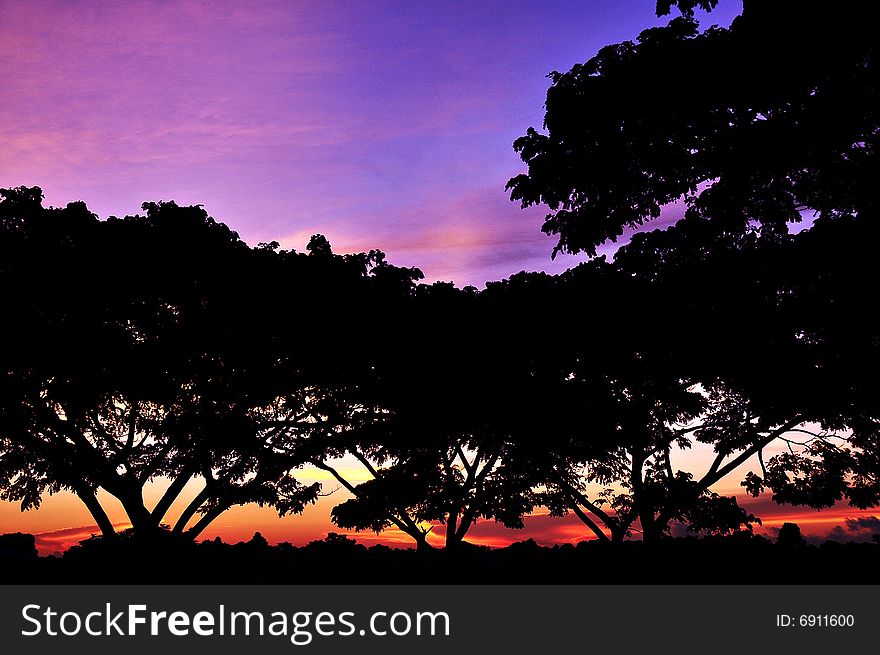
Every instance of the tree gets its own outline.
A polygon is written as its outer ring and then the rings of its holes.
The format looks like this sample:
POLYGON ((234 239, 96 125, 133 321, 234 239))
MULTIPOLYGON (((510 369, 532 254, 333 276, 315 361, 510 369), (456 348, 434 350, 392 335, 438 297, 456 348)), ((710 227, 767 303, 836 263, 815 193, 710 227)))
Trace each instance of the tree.
POLYGON ((374 426, 337 443, 338 454, 348 453, 363 464, 372 479, 360 484, 351 484, 337 471, 329 469, 354 497, 333 508, 332 518, 339 527, 380 531, 393 525, 413 538, 421 549, 428 546, 428 535, 437 523, 443 526, 445 548, 455 550, 478 520, 494 520, 512 528, 523 528, 523 517, 534 509, 538 481, 529 460, 541 433, 546 448, 552 435, 563 432, 574 405, 560 387, 551 385, 536 367, 540 336, 531 328, 539 315, 529 303, 531 298, 541 298, 548 276, 523 276, 510 283, 491 284, 485 292, 440 283, 415 289, 403 313, 408 322, 390 327, 386 347, 377 365, 376 390, 386 414, 374 426), (521 317, 517 324, 509 323, 512 316, 521 317))
POLYGON ((880 505, 880 393, 876 373, 880 358, 880 339, 871 303, 867 301, 866 290, 873 288, 877 274, 874 262, 878 230, 876 210, 872 209, 849 217, 820 217, 811 229, 794 236, 791 255, 786 262, 786 292, 784 300, 791 318, 791 329, 813 374, 815 392, 808 399, 817 423, 814 429, 801 435, 800 443, 770 459, 759 474, 752 474, 745 482, 748 491, 756 495, 769 488, 777 502, 823 508, 844 501, 851 506, 863 509, 880 505))
POLYGON ((618 540, 637 518, 644 536, 655 538, 675 519, 702 531, 723 531, 750 524, 752 517, 712 494, 710 487, 747 464, 754 464, 742 484, 754 496, 769 488, 777 502, 827 507, 844 500, 861 509, 878 504, 877 426, 880 413, 875 376, 880 341, 862 292, 876 276, 872 260, 875 230, 872 214, 864 210, 858 217, 819 218, 811 229, 792 235, 764 231, 756 226, 741 232, 693 215, 668 230, 639 234, 618 252, 613 265, 592 263, 567 273, 568 304, 585 303, 604 320, 573 335, 572 379, 595 380, 594 390, 613 382, 608 403, 617 446, 592 459, 578 453, 579 441, 553 461, 550 506, 559 513, 574 511, 596 534, 601 523, 618 540), (712 445, 716 456, 702 476, 674 470, 669 455, 696 442, 712 445), (602 494, 587 495, 589 484, 612 485, 602 494), (779 446, 785 451, 768 458, 766 450, 779 446), (706 523, 711 516, 719 521, 714 528, 706 523))
MULTIPOLYGON (((557 461, 549 502, 556 512, 575 511, 598 535, 601 522, 618 539, 636 515, 646 536, 662 531, 672 518, 689 520, 703 500, 718 504, 709 487, 755 456, 762 474, 751 472, 744 483, 753 494, 772 487, 776 500, 822 506, 847 498, 859 507, 875 501, 875 408, 868 379, 874 355, 870 328, 856 330, 848 341, 846 328, 834 319, 840 306, 857 309, 850 296, 832 281, 821 242, 841 238, 853 220, 863 225, 876 213, 878 98, 877 40, 871 35, 878 8, 862 4, 831 10, 818 4, 745 2, 743 12, 728 29, 699 30, 693 8, 711 10, 715 2, 658 2, 658 16, 677 5, 682 15, 662 28, 645 30, 636 41, 604 47, 592 60, 550 77, 543 134, 531 129, 513 145, 529 169, 507 182, 513 200, 550 207, 543 230, 559 237, 554 252, 594 252, 597 246, 658 217, 669 202, 685 202, 686 218, 672 229, 635 235, 608 268, 627 280, 627 299, 645 310, 635 313, 613 300, 599 306, 587 292, 571 296, 569 304, 585 303, 612 319, 613 329, 639 346, 616 351, 603 339, 601 355, 586 347, 571 360, 580 364, 574 378, 615 381, 617 402, 632 429, 617 428, 620 446, 596 461, 573 452, 557 461), (667 462, 670 447, 688 447, 694 439, 714 445, 716 459, 701 478, 674 472, 667 462), (787 227, 812 212, 819 230, 793 237, 787 227), (625 493, 610 488, 598 498, 585 495, 589 483, 616 483, 625 493), (791 450, 765 463, 764 449, 782 442, 791 450), (606 368, 602 361, 610 349, 622 363, 606 368)), ((838 270, 835 278, 862 289, 871 272, 847 276, 838 270)), ((595 330, 583 330, 582 343, 597 344, 595 330)), ((748 525, 749 516, 734 511, 733 518, 748 525)))
POLYGON ((95 492, 102 488, 121 502, 137 535, 156 534, 170 507, 191 480, 204 485, 182 512, 171 531, 193 539, 230 506, 248 503, 272 505, 280 514, 297 513, 316 498, 320 486, 299 484, 292 472, 316 455, 310 437, 340 418, 358 360, 338 345, 348 312, 370 304, 365 262, 378 253, 339 257, 312 249, 312 255, 280 251, 272 243, 251 249, 199 207, 180 207, 173 203, 145 203, 146 215, 100 221, 79 202, 62 209, 42 208, 39 188, 3 190, 0 217, 4 303, 9 319, 2 324, 4 375, 0 384, 0 492, 4 499, 20 501, 24 509, 39 506, 43 494, 67 488, 83 500, 105 537, 116 533, 95 492), (144 485, 160 477, 170 483, 154 508, 144 505, 144 485))
POLYGON ((445 525, 446 546, 454 549, 477 519, 495 519, 511 527, 522 527, 522 517, 542 502, 555 514, 573 512, 601 539, 623 540, 637 524, 645 540, 655 540, 676 520, 699 532, 725 533, 749 527, 758 520, 709 488, 804 419, 787 413, 783 420, 765 410, 759 421, 746 417, 758 407, 758 399, 744 397, 735 384, 760 381, 762 350, 753 354, 733 337, 743 325, 730 317, 748 313, 768 326, 766 342, 768 353, 783 342, 768 314, 776 311, 776 288, 763 278, 751 276, 758 250, 771 249, 770 237, 707 239, 714 252, 688 247, 707 237, 691 223, 648 240, 638 239, 615 265, 598 260, 559 276, 523 273, 490 285, 482 292, 440 284, 416 289, 401 313, 412 321, 385 335, 387 348, 376 360, 376 409, 362 429, 337 436, 327 452, 353 455, 372 478, 356 485, 327 462, 320 462, 354 497, 333 509, 333 520, 342 527, 380 531, 393 524, 424 548, 434 523, 445 525), (718 457, 703 476, 672 469, 671 454, 696 439, 715 445, 718 457), (695 341, 688 329, 697 317, 728 327, 734 347, 714 357, 715 343, 695 341), (696 292, 691 280, 711 288, 736 271, 751 277, 739 296, 696 292), (549 332, 546 316, 569 311, 575 320, 555 322, 549 332), (588 303, 592 319, 578 308, 588 303), (751 377, 734 377, 743 368, 751 377))
MULTIPOLYGON (((739 508, 734 499, 718 497, 709 487, 738 466, 735 458, 727 462, 721 456, 711 472, 696 480, 691 472, 673 470, 673 456, 679 449, 689 447, 694 438, 708 439, 708 420, 719 411, 719 396, 706 393, 690 363, 707 353, 695 353, 688 342, 686 315, 669 306, 669 301, 642 276, 600 259, 572 270, 556 278, 557 300, 562 307, 588 306, 594 320, 579 320, 554 331, 548 357, 557 359, 554 375, 573 397, 579 428, 531 460, 544 485, 543 503, 556 515, 573 513, 601 540, 622 541, 637 523, 645 541, 659 538, 674 519, 699 532, 729 532, 754 523, 756 519, 739 508)), ((729 448, 723 455, 735 454, 737 448, 729 448)))
MULTIPOLYGON (((875 3, 848 3, 833 8, 817 3, 749 1, 729 28, 712 27, 701 32, 693 13, 694 1, 658 3, 658 14, 666 14, 675 3, 683 13, 663 27, 644 30, 636 40, 603 47, 595 57, 565 73, 551 72, 544 124, 546 134, 531 128, 513 144, 529 170, 507 182, 511 197, 524 205, 545 204, 550 208, 542 230, 559 238, 554 252, 595 253, 596 246, 656 218, 667 204, 683 200, 691 213, 741 230, 752 221, 778 233, 810 211, 826 216, 856 213, 874 201, 880 116, 878 43, 873 32, 880 9, 875 3)), ((707 11, 715 2, 700 2, 707 11)))

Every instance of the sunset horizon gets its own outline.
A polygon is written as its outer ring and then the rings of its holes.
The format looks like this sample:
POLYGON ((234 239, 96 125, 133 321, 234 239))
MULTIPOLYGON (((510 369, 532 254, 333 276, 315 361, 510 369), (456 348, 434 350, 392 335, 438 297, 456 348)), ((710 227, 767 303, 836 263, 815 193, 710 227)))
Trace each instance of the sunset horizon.
POLYGON ((0 0, 0 642, 9 653, 158 652, 462 653, 591 650, 719 655, 744 649, 799 653, 867 650, 875 643, 880 575, 880 328, 875 316, 880 234, 880 3, 785 0, 451 0, 435 3, 400 0, 0 0))
POLYGON ((880 542, 872 365, 876 343, 857 290, 868 281, 871 205, 858 185, 872 181, 871 40, 808 49, 786 27, 824 33, 819 19, 737 0, 565 2, 405 4, 169 2, 0 2, 0 141, 0 211, 7 311, 0 433, 0 534, 29 533, 41 555, 57 555, 90 538, 169 535, 188 543, 249 541, 257 532, 271 544, 305 545, 336 532, 363 544, 453 551, 463 543, 500 549, 528 539, 543 547, 595 540, 612 544, 690 537, 777 539, 784 524, 799 525, 797 543, 880 542), (804 68, 789 74, 786 56, 795 50, 804 68), (837 103, 839 87, 862 102, 837 103))

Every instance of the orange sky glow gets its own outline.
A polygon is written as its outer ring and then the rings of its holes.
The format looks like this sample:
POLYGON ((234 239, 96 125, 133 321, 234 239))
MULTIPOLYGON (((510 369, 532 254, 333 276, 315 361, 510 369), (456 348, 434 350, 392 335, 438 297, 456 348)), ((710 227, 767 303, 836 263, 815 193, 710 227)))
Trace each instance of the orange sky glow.
MULTIPOLYGON (((298 545, 322 539, 330 532, 346 534, 366 545, 383 544, 393 547, 412 547, 413 541, 393 527, 379 534, 344 530, 333 525, 329 518, 332 507, 348 498, 348 494, 319 470, 303 470, 297 477, 304 482, 321 481, 327 494, 299 515, 280 519, 272 509, 250 505, 233 508, 222 515, 201 535, 203 539, 219 538, 228 543, 248 540, 258 531, 272 544, 286 542, 298 545)), ((820 511, 808 508, 776 505, 767 493, 758 498, 744 496, 738 482, 753 465, 748 462, 713 489, 718 493, 738 496, 740 504, 764 521, 755 531, 771 538, 784 522, 796 522, 808 538, 819 542, 829 538, 840 541, 869 540, 873 531, 880 531, 879 510, 859 510, 842 504, 820 511)), ((43 555, 60 552, 98 532, 84 505, 72 494, 63 492, 45 498, 40 509, 22 513, 15 503, 0 502, 0 533, 24 532, 36 535, 38 548, 43 555)), ((514 531, 492 521, 480 521, 468 533, 467 542, 498 548, 530 538, 542 545, 570 543, 596 538, 575 516, 551 517, 542 509, 525 518, 525 529, 514 531)), ((699 473, 708 464, 709 450, 697 448, 692 451, 679 453, 675 466, 699 473)), ((118 530, 129 526, 123 508, 110 496, 101 491, 99 498, 118 530)), ((192 483, 172 507, 167 516, 174 518, 179 515, 188 500, 198 492, 199 485, 192 483)), ((145 496, 149 505, 157 501, 167 483, 157 481, 148 486, 145 496)), ((349 466, 343 459, 341 469, 353 481, 367 479, 353 462, 349 466)), ((443 545, 444 526, 437 524, 428 537, 435 545, 443 545)))

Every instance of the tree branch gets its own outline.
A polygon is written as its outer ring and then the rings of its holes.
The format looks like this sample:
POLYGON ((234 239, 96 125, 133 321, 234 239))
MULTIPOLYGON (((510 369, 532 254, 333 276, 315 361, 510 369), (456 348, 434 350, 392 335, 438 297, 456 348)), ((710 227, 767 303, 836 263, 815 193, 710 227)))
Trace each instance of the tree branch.
POLYGON ((797 418, 784 424, 759 441, 743 451, 740 454, 723 466, 713 464, 712 468, 708 471, 698 483, 699 487, 703 490, 707 489, 713 484, 721 479, 768 445, 777 438, 802 422, 801 418, 797 418))
POLYGON ((214 486, 212 481, 206 481, 206 485, 187 506, 178 518, 173 528, 172 532, 176 534, 183 533, 185 526, 202 505, 210 498, 214 486))
MULTIPOLYGON (((430 530, 426 531, 422 530, 408 515, 398 509, 398 513, 402 515, 404 518, 399 517, 392 512, 386 512, 386 517, 390 521, 399 529, 412 537, 418 541, 418 533, 427 534, 430 530)), ((346 479, 333 467, 325 463, 318 460, 312 460, 310 463, 317 468, 328 472, 346 489, 356 498, 360 498, 361 494, 358 493, 357 488, 346 479)))
POLYGON ((105 538, 116 538, 116 532, 108 516, 98 500, 93 490, 84 484, 75 482, 70 486, 85 505, 96 522, 102 533, 105 538))
POLYGON ((563 479, 563 477, 557 473, 555 482, 561 486, 566 491, 569 498, 574 500, 582 505, 595 515, 611 530, 615 524, 615 519, 613 518, 600 507, 588 499, 585 495, 572 485, 563 479))
POLYGON ((194 467, 187 467, 172 483, 167 489, 154 508, 151 513, 152 518, 159 524, 173 503, 179 496, 186 484, 192 479, 195 471, 194 467))
POLYGON ((230 504, 222 504, 224 505, 219 505, 207 511, 194 526, 185 532, 185 536, 189 539, 194 541, 210 524, 231 506, 230 504))
POLYGON ((473 475, 479 458, 479 450, 475 458, 473 464, 469 462, 461 446, 457 444, 456 447, 458 457, 461 459, 465 468, 469 474, 473 475))
POLYGON ((572 499, 570 506, 571 510, 585 525, 591 529, 600 541, 606 542, 610 541, 608 537, 594 521, 580 508, 576 502, 572 499))

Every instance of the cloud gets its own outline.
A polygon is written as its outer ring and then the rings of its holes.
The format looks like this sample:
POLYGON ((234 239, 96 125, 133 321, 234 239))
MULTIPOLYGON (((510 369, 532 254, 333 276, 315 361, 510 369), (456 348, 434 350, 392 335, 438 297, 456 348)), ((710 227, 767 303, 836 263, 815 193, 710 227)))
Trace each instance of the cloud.
POLYGON ((880 532, 880 520, 875 516, 868 516, 870 517, 846 518, 846 531, 855 533, 862 532, 867 530, 873 532, 880 532))
MULTIPOLYGON (((57 554, 94 535, 98 535, 102 532, 97 525, 73 527, 35 534, 36 546, 41 555, 57 554)), ((122 522, 113 524, 114 530, 123 530, 131 527, 130 523, 122 522)))
POLYGON ((850 517, 845 518, 844 524, 836 525, 830 530, 822 536, 822 540, 829 540, 841 542, 872 542, 875 534, 880 534, 880 519, 872 515, 873 516, 850 517))
MULTIPOLYGON (((574 543, 595 538, 591 531, 576 518, 570 515, 565 517, 551 517, 544 511, 524 518, 525 528, 520 530, 508 528, 494 521, 484 520, 473 526, 466 535, 465 540, 474 544, 495 547, 503 547, 515 542, 532 538, 540 545, 549 546, 561 543, 574 543)), ((433 538, 431 542, 441 546, 445 535, 445 527, 439 524, 432 532, 433 538)))
MULTIPOLYGON (((523 270, 536 270, 554 273, 561 272, 587 259, 585 255, 561 255, 551 261, 550 255, 556 241, 539 230, 546 209, 538 207, 523 209, 510 201, 501 183, 497 185, 466 189, 451 197, 445 190, 436 192, 417 202, 389 207, 369 208, 347 212, 344 219, 327 222, 312 221, 285 235, 266 237, 277 240, 286 248, 302 250, 311 234, 321 233, 328 237, 336 252, 347 253, 379 249, 385 252, 390 262, 402 266, 416 266, 426 274, 426 283, 440 280, 481 287, 488 281, 501 279, 523 270)), ((683 208, 672 204, 658 220, 651 223, 649 229, 666 227, 682 216, 683 208)), ((631 237, 631 230, 616 244, 605 244, 599 254, 611 254, 631 237)))

